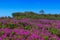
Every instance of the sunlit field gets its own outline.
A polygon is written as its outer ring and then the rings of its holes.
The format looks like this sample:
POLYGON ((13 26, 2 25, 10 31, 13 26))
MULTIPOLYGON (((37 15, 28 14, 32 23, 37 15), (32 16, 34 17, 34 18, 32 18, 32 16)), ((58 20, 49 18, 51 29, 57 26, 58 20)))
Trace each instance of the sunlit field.
POLYGON ((43 14, 36 14, 32 12, 27 12, 29 13, 22 13, 24 14, 18 13, 13 13, 12 16, 14 17, 0 17, 0 40, 60 40, 60 16, 59 18, 60 15, 56 15, 46 14, 47 15, 43 14))

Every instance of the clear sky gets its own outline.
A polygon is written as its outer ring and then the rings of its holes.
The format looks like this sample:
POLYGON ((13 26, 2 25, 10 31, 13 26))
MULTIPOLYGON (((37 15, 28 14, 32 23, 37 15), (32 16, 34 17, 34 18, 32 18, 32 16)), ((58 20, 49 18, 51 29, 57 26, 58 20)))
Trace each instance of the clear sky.
POLYGON ((60 13, 60 0, 0 0, 0 16, 12 16, 10 15, 14 12, 20 12, 29 11, 38 12, 42 9, 46 10, 45 11, 45 13, 60 13))

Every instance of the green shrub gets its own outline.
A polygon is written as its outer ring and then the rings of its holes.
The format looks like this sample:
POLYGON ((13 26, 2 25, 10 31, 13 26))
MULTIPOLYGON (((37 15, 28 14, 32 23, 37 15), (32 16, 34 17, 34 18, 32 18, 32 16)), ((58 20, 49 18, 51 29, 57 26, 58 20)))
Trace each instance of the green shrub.
POLYGON ((49 31, 53 34, 57 34, 58 30, 54 28, 50 28, 49 31))

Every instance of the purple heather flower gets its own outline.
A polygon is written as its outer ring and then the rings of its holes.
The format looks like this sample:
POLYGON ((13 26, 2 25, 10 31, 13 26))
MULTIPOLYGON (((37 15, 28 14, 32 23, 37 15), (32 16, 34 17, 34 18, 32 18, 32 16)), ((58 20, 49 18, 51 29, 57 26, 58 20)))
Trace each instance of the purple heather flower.
POLYGON ((6 38, 7 36, 7 34, 2 35, 3 38, 6 38))
POLYGON ((2 37, 0 37, 0 40, 2 40, 2 37))

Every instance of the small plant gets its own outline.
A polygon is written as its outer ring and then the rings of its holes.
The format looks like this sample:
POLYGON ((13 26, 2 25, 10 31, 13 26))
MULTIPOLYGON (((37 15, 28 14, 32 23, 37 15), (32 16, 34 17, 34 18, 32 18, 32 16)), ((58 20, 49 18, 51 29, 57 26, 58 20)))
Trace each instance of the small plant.
POLYGON ((54 28, 50 28, 49 30, 52 34, 56 34, 58 31, 58 30, 54 28))
POLYGON ((24 27, 24 29, 29 30, 31 29, 31 26, 28 25, 24 27))
POLYGON ((44 40, 48 40, 48 36, 44 36, 44 40))

